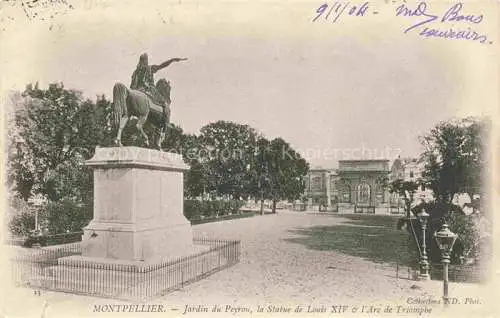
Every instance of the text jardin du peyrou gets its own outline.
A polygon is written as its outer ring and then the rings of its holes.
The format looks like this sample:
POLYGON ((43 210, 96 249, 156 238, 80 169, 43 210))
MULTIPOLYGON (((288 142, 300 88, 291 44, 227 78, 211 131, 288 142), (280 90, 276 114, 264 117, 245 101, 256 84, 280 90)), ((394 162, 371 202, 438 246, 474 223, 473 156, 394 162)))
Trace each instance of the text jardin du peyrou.
MULTIPOLYGON (((482 24, 485 18, 482 13, 472 12, 467 11, 466 5, 460 2, 452 4, 443 10, 438 10, 434 8, 429 4, 423 1, 413 5, 407 4, 405 0, 401 3, 395 0, 391 2, 391 10, 395 16, 404 21, 403 32, 406 34, 410 32, 415 32, 420 36, 426 38, 439 38, 451 40, 462 40, 471 41, 483 44, 490 44, 494 43, 488 37, 488 36, 477 31, 473 28, 482 24)), ((326 23, 340 23, 345 19, 355 18, 362 19, 368 16, 380 14, 377 8, 374 4, 368 2, 360 2, 358 3, 346 1, 333 1, 330 3, 324 3, 317 7, 311 21, 317 23, 321 22, 326 23)))
POLYGON ((259 305, 255 308, 246 306, 226 305, 215 305, 211 306, 203 305, 185 305, 182 315, 187 315, 191 313, 219 313, 242 314, 264 313, 279 314, 364 314, 368 315, 373 314, 411 314, 415 315, 430 314, 433 309, 427 306, 411 306, 405 305, 389 306, 359 305, 361 306, 341 305, 336 305, 299 305, 293 306, 271 305, 263 306, 259 305))

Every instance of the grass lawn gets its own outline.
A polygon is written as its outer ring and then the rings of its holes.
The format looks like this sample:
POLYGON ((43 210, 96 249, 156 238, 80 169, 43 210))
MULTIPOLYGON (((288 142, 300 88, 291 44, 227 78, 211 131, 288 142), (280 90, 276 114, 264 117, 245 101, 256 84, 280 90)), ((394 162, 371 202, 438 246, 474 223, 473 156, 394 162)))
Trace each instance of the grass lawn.
POLYGON ((408 250, 408 232, 405 230, 397 230, 396 225, 399 217, 382 215, 342 215, 333 217, 341 217, 349 220, 341 224, 330 226, 317 226, 292 230, 293 233, 301 235, 299 237, 288 239, 286 241, 305 245, 309 248, 317 250, 328 251, 334 251, 366 259, 374 262, 405 265, 409 265, 412 259, 408 250))

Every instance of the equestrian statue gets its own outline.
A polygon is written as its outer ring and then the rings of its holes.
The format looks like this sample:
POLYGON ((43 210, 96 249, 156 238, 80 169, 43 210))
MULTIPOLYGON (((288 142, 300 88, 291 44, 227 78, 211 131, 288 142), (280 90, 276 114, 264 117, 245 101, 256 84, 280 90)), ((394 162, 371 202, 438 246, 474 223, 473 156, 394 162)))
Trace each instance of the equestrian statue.
POLYGON ((142 128, 146 122, 151 125, 159 131, 159 135, 156 139, 156 147, 161 150, 161 145, 165 137, 170 120, 170 106, 171 102, 170 95, 171 89, 170 82, 164 79, 160 79, 155 85, 153 75, 158 71, 166 67, 175 62, 187 60, 187 58, 172 58, 159 65, 148 65, 148 55, 144 52, 140 57, 137 67, 133 73, 130 88, 121 83, 115 83, 113 90, 113 119, 114 125, 117 130, 117 135, 115 141, 117 145, 122 146, 121 139, 123 130, 129 119, 133 116, 138 117, 136 127, 146 140, 146 144, 149 148, 149 138, 142 128))

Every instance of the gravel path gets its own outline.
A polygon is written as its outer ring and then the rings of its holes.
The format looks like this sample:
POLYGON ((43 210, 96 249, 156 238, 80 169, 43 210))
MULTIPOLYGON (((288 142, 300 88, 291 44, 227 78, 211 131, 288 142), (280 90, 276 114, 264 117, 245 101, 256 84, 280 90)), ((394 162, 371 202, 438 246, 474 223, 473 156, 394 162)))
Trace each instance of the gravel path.
MULTIPOLYGON (((398 305, 407 306, 408 297, 439 300, 442 292, 441 281, 420 282, 395 278, 395 268, 337 252, 313 250, 302 244, 294 243, 286 240, 300 236, 292 230, 317 226, 326 226, 340 224, 348 220, 338 216, 280 211, 276 214, 197 225, 193 227, 195 234, 227 239, 241 239, 241 258, 238 264, 162 297, 148 302, 152 304, 163 304, 171 309, 166 313, 148 313, 149 318, 153 316, 212 317, 213 313, 191 313, 183 315, 186 306, 203 306, 210 309, 215 304, 222 305, 222 314, 227 306, 251 308, 253 315, 259 315, 256 311, 257 305, 267 309, 271 305, 295 308, 297 305, 329 308, 327 313, 304 313, 308 316, 354 316, 349 311, 345 314, 331 313, 331 306, 344 305, 350 309, 372 305, 382 309, 390 305, 395 309, 398 305)), ((131 304, 127 302, 52 292, 43 292, 41 296, 34 296, 31 290, 23 288, 3 292, 0 298, 7 306, 0 305, 6 317, 39 317, 44 301, 48 302, 47 317, 103 317, 103 313, 92 313, 95 304, 131 304)), ((483 285, 451 283, 450 294, 456 297, 478 297, 482 304, 455 306, 448 308, 446 314, 454 313, 454 318, 472 313, 476 316, 494 316, 494 309, 485 303, 488 299, 485 295, 495 295, 483 285)), ((418 308, 431 308, 431 315, 441 316, 443 305, 422 306, 418 308)), ((145 314, 108 313, 106 317, 141 317, 145 314)), ((394 313, 390 316, 398 317, 403 316, 409 317, 418 316, 418 313, 394 313)), ((379 316, 379 313, 365 313, 361 315, 367 317, 379 316)), ((236 315, 250 317, 248 313, 241 313, 236 315)), ((225 315, 235 315, 229 312, 225 315)))

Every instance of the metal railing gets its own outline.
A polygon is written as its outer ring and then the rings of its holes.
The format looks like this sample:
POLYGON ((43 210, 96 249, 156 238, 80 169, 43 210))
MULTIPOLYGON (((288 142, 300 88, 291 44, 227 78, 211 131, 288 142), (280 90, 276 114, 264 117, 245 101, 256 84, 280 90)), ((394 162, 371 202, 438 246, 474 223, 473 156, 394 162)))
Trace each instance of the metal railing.
POLYGON ((81 243, 75 243, 55 248, 26 249, 12 259, 12 270, 14 282, 18 285, 34 288, 118 299, 136 300, 148 299, 162 295, 205 277, 239 262, 240 256, 240 241, 203 238, 194 238, 193 242, 200 247, 196 253, 184 257, 151 263, 143 262, 120 262, 108 261, 98 262, 84 258, 78 258, 60 259, 66 256, 81 255, 81 243))
POLYGON ((365 206, 355 205, 354 208, 354 213, 375 214, 375 206, 365 206))

